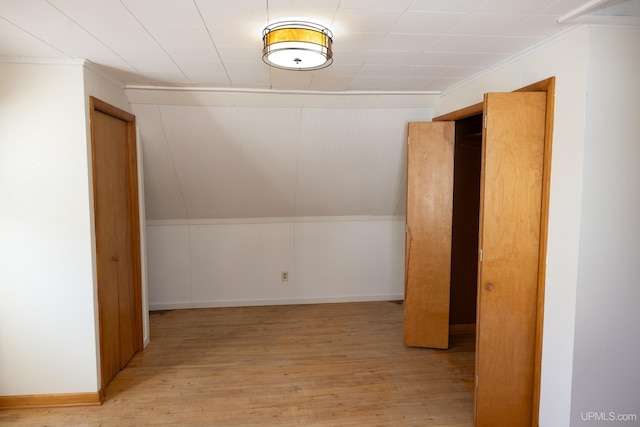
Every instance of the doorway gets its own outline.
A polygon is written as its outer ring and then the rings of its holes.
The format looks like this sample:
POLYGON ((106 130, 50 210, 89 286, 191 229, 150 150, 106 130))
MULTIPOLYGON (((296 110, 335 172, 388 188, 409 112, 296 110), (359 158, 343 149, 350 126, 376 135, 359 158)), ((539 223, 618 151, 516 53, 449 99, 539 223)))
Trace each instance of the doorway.
MULTIPOLYGON (((436 118, 433 122, 409 124, 407 219, 407 276, 405 284, 405 345, 432 347, 434 342, 446 347, 450 322, 443 322, 443 317, 450 319, 456 306, 465 307, 454 293, 454 263, 466 269, 470 280, 460 280, 458 289, 467 289, 478 297, 475 306, 461 311, 463 316, 476 308, 476 425, 537 425, 539 398, 541 349, 549 185, 555 80, 551 78, 508 94, 485 94, 485 102, 436 118), (465 157, 462 147, 465 143, 482 149, 480 179, 466 184, 475 189, 479 183, 479 212, 465 212, 463 196, 455 210, 454 184, 449 182, 454 175, 453 148, 455 140, 456 163, 465 157), (458 216, 459 226, 472 225, 464 220, 466 213, 478 218, 477 241, 457 242, 451 218, 458 216), (420 179, 426 169, 432 179, 422 189, 420 179), (462 262, 467 244, 470 248, 468 265, 462 262), (477 283, 472 287, 474 264, 477 270, 477 283), (439 160, 426 164, 421 160, 434 158, 440 156, 439 160), (435 186, 438 198, 429 197, 435 186), (449 239, 442 239, 446 234, 443 230, 450 230, 449 239), (416 152, 420 155, 412 161, 410 156, 416 152), (452 137, 459 129, 464 134, 452 137), (409 204, 417 201, 418 210, 409 204)), ((468 167, 475 176, 477 161, 469 166, 455 165, 461 171, 468 167)), ((469 201, 474 198, 475 190, 470 192, 469 201)))
POLYGON ((454 168, 453 198, 450 297, 450 313, 449 317, 450 331, 475 331, 476 315, 478 264, 477 266, 481 171, 482 149, 482 114, 476 114, 471 116, 455 121, 454 168))
POLYGON ((134 116, 91 96, 90 103, 91 137, 97 270, 100 356, 101 396, 109 383, 115 376, 143 346, 142 333, 141 274, 137 163, 134 116))

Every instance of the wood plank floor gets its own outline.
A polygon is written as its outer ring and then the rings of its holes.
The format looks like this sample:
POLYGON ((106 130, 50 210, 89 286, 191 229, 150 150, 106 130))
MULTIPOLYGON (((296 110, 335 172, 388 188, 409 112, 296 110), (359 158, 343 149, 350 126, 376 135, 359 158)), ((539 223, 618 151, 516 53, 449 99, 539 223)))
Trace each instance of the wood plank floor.
POLYGON ((23 426, 153 426, 157 425, 224 426, 429 426, 472 427, 474 354, 474 335, 453 335, 450 350, 435 350, 404 347, 402 343, 402 305, 392 302, 357 303, 179 310, 152 313, 150 317, 151 342, 145 351, 135 356, 126 368, 120 372, 107 388, 105 403, 100 407, 0 410, 0 425, 23 426))

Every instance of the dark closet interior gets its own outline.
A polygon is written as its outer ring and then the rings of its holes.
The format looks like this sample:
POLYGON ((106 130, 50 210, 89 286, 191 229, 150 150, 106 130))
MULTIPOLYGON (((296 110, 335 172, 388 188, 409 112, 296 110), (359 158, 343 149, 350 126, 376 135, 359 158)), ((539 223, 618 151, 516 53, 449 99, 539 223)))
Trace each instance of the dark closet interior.
POLYGON ((482 147, 482 114, 477 114, 463 119, 455 120, 455 139, 452 230, 450 299, 450 316, 449 323, 453 325, 474 324, 476 320, 477 286, 479 210, 480 206, 480 186, 482 147))

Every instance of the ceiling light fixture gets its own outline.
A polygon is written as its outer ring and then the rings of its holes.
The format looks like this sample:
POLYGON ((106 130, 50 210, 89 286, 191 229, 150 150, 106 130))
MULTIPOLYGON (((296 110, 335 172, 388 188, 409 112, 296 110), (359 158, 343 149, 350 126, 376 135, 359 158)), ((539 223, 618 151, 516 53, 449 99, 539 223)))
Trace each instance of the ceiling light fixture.
POLYGON ((328 66, 333 62, 332 43, 332 33, 328 28, 314 23, 301 21, 284 21, 268 25, 263 32, 263 61, 274 67, 290 70, 317 70, 328 66))

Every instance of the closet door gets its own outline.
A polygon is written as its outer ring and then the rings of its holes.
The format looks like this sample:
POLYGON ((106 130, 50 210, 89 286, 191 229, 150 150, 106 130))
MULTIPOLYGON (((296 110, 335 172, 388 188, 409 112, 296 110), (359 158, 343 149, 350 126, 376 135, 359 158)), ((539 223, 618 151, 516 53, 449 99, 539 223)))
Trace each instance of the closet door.
POLYGON ((478 304, 476 346, 476 421, 478 427, 531 426, 533 393, 536 314, 541 215, 542 182, 545 126, 546 92, 519 92, 515 93, 494 93, 485 95, 481 188, 479 244, 481 253, 478 271, 478 304))
POLYGON ((454 122, 409 123, 408 131, 407 168, 407 218, 405 260, 404 343, 409 346, 440 348, 448 348, 450 290, 451 244, 453 197, 454 155, 454 122))
POLYGON ((142 347, 141 307, 140 288, 139 234, 135 161, 135 142, 132 137, 133 116, 92 98, 91 122, 96 242, 100 343, 101 383, 103 389, 142 347))

